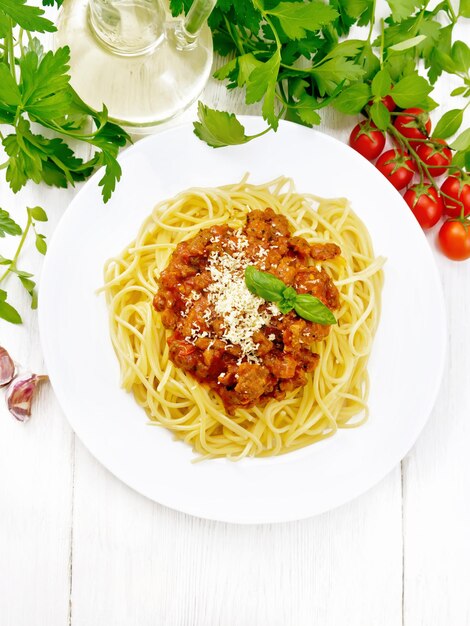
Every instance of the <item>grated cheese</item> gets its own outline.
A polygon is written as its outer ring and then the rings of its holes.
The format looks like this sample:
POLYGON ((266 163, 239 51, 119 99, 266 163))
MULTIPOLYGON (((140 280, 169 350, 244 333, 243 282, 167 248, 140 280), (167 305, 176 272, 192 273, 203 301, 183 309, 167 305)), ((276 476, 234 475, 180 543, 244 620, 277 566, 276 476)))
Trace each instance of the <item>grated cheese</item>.
MULTIPOLYGON (((214 314, 222 318, 221 329, 222 333, 221 340, 228 344, 239 346, 242 354, 236 363, 240 364, 244 359, 252 363, 261 363, 256 354, 259 344, 253 340, 253 334, 271 321, 272 317, 278 317, 282 314, 274 304, 269 304, 263 312, 259 310, 262 305, 266 305, 265 300, 251 293, 246 285, 244 274, 246 267, 253 262, 246 255, 246 249, 250 246, 247 238, 239 228, 234 234, 238 242, 228 241, 228 251, 212 251, 208 259, 207 269, 213 282, 204 291, 207 296, 208 306, 201 316, 208 325, 214 314)), ((198 338, 209 337, 212 333, 205 331, 201 332, 199 325, 193 322, 189 336, 184 338, 193 345, 198 338)), ((194 290, 187 297, 185 310, 180 313, 185 318, 193 304, 202 296, 194 290)), ((266 267, 263 262, 269 252, 260 246, 255 255, 260 259, 262 268, 266 267)), ((218 236, 211 239, 212 243, 220 240, 218 236)), ((209 346, 213 345, 214 339, 209 346)))
POLYGON ((211 253, 207 267, 213 281, 207 288, 209 301, 213 306, 215 313, 221 316, 224 322, 223 338, 232 344, 240 346, 242 353, 242 357, 246 357, 249 362, 260 362, 255 353, 259 345, 253 339, 254 333, 270 322, 273 313, 258 310, 266 302, 262 298, 251 293, 245 283, 244 273, 247 266, 250 262, 242 250, 249 244, 246 238, 241 237, 239 250, 232 254, 215 252, 211 253))

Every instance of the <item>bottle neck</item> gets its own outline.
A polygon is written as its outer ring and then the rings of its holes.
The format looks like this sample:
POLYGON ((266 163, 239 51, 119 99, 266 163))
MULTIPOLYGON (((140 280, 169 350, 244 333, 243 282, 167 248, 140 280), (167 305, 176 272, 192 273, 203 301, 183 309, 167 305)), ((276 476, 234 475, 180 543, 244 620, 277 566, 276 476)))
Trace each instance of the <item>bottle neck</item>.
POLYGON ((150 52, 160 43, 163 37, 165 20, 165 12, 159 0, 89 0, 88 7, 88 18, 90 29, 99 42, 113 53, 125 56, 135 56, 150 52))

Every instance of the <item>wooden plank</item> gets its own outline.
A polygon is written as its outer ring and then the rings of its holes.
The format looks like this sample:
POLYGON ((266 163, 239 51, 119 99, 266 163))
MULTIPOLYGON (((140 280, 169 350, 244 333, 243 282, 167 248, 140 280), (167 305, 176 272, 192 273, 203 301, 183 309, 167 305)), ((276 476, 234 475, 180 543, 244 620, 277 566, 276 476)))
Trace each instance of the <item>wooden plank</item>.
MULTIPOLYGON (((470 326, 468 317, 470 309, 470 262, 458 263, 447 260, 437 249, 436 242, 437 230, 428 235, 430 245, 435 251, 442 282, 447 310, 448 332, 448 350, 443 382, 435 408, 428 424, 413 450, 404 461, 404 500, 403 504, 405 547, 404 574, 405 589, 404 600, 404 626, 417 626, 470 625, 470 502, 469 498, 470 488, 470 388, 468 382, 470 367, 470 326)), ((452 106, 448 101, 448 93, 461 84, 460 78, 446 75, 439 82, 433 97, 443 105, 430 114, 434 124, 447 109, 462 107, 463 98, 452 98, 452 106)), ((468 37, 468 26, 460 24, 455 27, 454 38, 466 41, 468 37)), ((466 110, 461 130, 470 127, 470 111, 466 110)))
MULTIPOLYGON (((323 626, 361 626, 368 624, 402 626, 402 588, 401 476, 399 467, 373 490, 354 502, 320 517, 296 523, 266 526, 239 526, 215 523, 190 517, 167 509, 142 498, 115 479, 77 442, 76 457, 73 557, 72 626, 96 626, 106 624, 133 626, 160 624, 171 626, 242 626, 258 624, 303 626, 317 623, 323 626)), ((256 113, 260 108, 244 106, 241 90, 228 94, 222 84, 211 80, 203 100, 216 108, 256 113)), ((345 137, 336 112, 330 112, 326 121, 330 133, 345 137)))
POLYGON ((470 502, 469 498, 470 488, 470 421, 469 417, 470 389, 467 381, 470 368, 470 325, 468 321, 470 302, 468 287, 470 283, 470 267, 468 263, 460 265, 440 260, 445 294, 448 305, 449 345, 446 374, 437 404, 427 427, 404 465, 405 577, 405 626, 441 626, 445 624, 470 625, 470 502), (450 295, 461 293, 461 298, 450 295))
MULTIPOLYGON (((72 488, 72 451, 74 436, 63 416, 48 384, 44 384, 39 393, 30 422, 22 424, 14 420, 7 410, 3 396, 0 401, 0 622, 6 626, 53 626, 68 623, 70 578, 70 551, 72 488)), ((44 371, 39 343, 36 313, 30 310, 29 298, 13 276, 7 283, 9 297, 21 312, 24 322, 22 326, 14 326, 0 320, 0 342, 25 369, 40 373, 44 371)), ((40 197, 48 211, 51 223, 41 225, 41 232, 50 234, 73 193, 30 186, 14 197, 2 179, 0 186, 0 206, 10 211, 17 221, 23 224, 26 206, 36 206, 40 197)), ((43 258, 35 251, 33 242, 26 247, 19 266, 38 275, 43 258)), ((7 255, 14 243, 13 238, 2 239, 1 253, 7 255)))
POLYGON ((317 518, 289 524, 258 526, 239 526, 205 521, 172 511, 142 498, 110 475, 81 445, 77 444, 74 518, 72 620, 74 626, 110 624, 114 626, 143 626, 153 624, 188 626, 267 624, 271 626, 299 626, 316 623, 328 626, 401 625, 402 581, 402 557, 400 473, 398 469, 373 490, 354 502, 317 518))

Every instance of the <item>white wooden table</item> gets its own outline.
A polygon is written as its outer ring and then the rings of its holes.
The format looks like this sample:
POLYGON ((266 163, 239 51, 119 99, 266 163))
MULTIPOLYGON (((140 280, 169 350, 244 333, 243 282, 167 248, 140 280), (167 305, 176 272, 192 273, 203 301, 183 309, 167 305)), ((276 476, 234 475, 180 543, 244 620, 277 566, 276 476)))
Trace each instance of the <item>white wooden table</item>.
MULTIPOLYGON (((449 349, 443 384, 433 413, 421 437, 406 459, 375 488, 351 503, 319 517, 295 523, 261 526, 239 526, 204 521, 170 510, 137 495, 104 469, 73 434, 48 384, 41 389, 31 421, 24 425, 13 420, 0 397, 0 626, 398 626, 470 626, 470 261, 459 264, 448 261, 435 251, 447 303, 449 349)), ((11 278, 8 288, 12 299, 19 304, 25 323, 17 328, 0 321, 0 341, 19 362, 38 372, 44 371, 35 313, 30 311, 27 297, 11 278)), ((15 196, 0 177, 0 204, 23 222, 25 207, 40 204, 47 209, 50 221, 43 229, 49 237, 76 190, 59 190, 31 185, 15 196)), ((239 93, 227 94, 224 88, 212 81, 203 97, 208 103, 246 112, 239 93)), ((323 116, 322 130, 346 141, 354 120, 328 111, 323 116)), ((30 246, 22 258, 22 265, 40 274, 41 260, 30 246)), ((446 77, 435 96, 442 103, 453 82, 446 77)), ((435 249, 434 232, 429 243, 435 249)))

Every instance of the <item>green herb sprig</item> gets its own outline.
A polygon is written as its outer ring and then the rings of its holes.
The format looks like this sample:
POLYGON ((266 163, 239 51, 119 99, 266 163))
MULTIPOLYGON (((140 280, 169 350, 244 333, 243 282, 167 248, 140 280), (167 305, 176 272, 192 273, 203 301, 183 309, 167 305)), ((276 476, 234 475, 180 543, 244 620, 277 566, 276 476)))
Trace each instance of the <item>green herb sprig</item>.
POLYGON ((257 270, 255 266, 247 266, 245 270, 245 281, 248 288, 251 292, 269 302, 274 302, 281 312, 281 313, 286 314, 293 310, 303 319, 323 325, 332 325, 337 323, 336 318, 328 307, 319 299, 309 294, 300 294, 292 287, 287 285, 281 280, 270 273, 257 270))
MULTIPOLYGON (((0 139, 8 158, 0 167, 6 170, 6 178, 15 193, 30 180, 59 187, 85 180, 99 167, 104 166, 104 174, 100 182, 104 201, 108 201, 121 175, 121 168, 116 159, 119 149, 130 140, 128 134, 117 125, 109 121, 106 107, 101 111, 95 111, 81 100, 70 84, 69 68, 70 52, 68 47, 59 48, 56 52, 45 52, 38 39, 32 33, 55 32, 56 28, 52 22, 44 17, 44 10, 27 4, 25 0, 2 0, 0 4, 0 123, 10 127, 6 134, 0 132, 0 139), (78 140, 93 147, 95 153, 86 162, 76 155, 64 139, 78 140), (32 122, 54 132, 58 137, 48 138, 32 129, 32 122), (91 121, 94 128, 90 131, 86 130, 91 121), (24 44, 25 34, 29 40, 24 44)), ((43 0, 43 5, 61 4, 61 0, 43 0)))
MULTIPOLYGON (((131 139, 121 127, 109 121, 106 107, 101 111, 96 111, 83 102, 71 86, 69 72, 70 52, 68 47, 59 48, 56 52, 45 52, 34 33, 56 32, 56 26, 44 16, 44 9, 28 4, 27 0, 0 0, 0 125, 5 126, 0 132, 0 140, 7 158, 0 165, 12 190, 16 193, 29 181, 63 188, 86 179, 99 167, 104 166, 104 174, 100 181, 104 203, 108 201, 121 175, 121 167, 116 159, 119 149, 131 139), (87 160, 78 157, 69 145, 68 140, 78 141, 92 147, 94 154, 87 160), (38 128, 47 129, 47 138, 38 128)), ((0 237, 21 237, 13 258, 0 257, 0 283, 15 274, 30 296, 32 309, 37 307, 36 285, 32 274, 18 268, 18 259, 30 232, 34 232, 35 247, 43 255, 47 249, 45 238, 36 228, 36 222, 47 221, 47 215, 41 207, 27 208, 27 221, 23 230, 7 211, 0 209, 0 237)), ((8 300, 7 292, 0 288, 0 318, 12 323, 22 323, 21 316, 8 300)), ((42 0, 43 5, 60 7, 62 0, 42 0)))
MULTIPOLYGON (((429 112, 438 105, 431 96, 435 82, 443 72, 455 75, 462 83, 449 95, 467 98, 469 103, 444 113, 437 123, 434 136, 447 140, 460 131, 465 108, 470 106, 470 47, 462 40, 453 41, 453 30, 458 21, 470 17, 470 0, 461 0, 457 12, 449 0, 443 0, 430 10, 428 0, 387 0, 390 10, 385 20, 375 19, 375 0, 330 0, 327 4, 314 0, 306 2, 277 2, 273 0, 219 0, 209 21, 213 34, 214 46, 219 55, 232 57, 214 75, 217 79, 227 81, 227 89, 244 88, 246 104, 261 102, 262 114, 267 123, 264 131, 250 136, 235 115, 199 104, 199 121, 194 124, 194 133, 212 147, 245 143, 277 128, 281 117, 310 127, 319 124, 321 109, 330 105, 348 116, 362 113, 384 131, 393 132, 394 115, 401 115, 399 110, 391 115, 382 99, 391 95, 399 108, 419 107, 429 112), (341 40, 353 25, 366 27, 364 38, 341 40), (428 76, 423 76, 417 71, 422 61, 428 76), (379 27, 380 35, 373 39, 374 25, 379 27)), ((466 128, 449 145, 453 151, 452 172, 459 172, 470 168, 470 129, 466 128)), ((171 0, 170 5, 174 14, 188 9, 193 0, 171 0)))
MULTIPOLYGON (((47 245, 45 236, 37 231, 36 222, 46 222, 48 219, 44 209, 38 206, 30 208, 27 208, 27 219, 24 230, 13 220, 8 212, 0 208, 0 238, 4 238, 6 235, 15 236, 21 236, 15 252, 12 258, 6 258, 0 255, 0 266, 3 266, 0 275, 0 284, 7 279, 10 274, 16 275, 22 285, 31 297, 31 309, 37 308, 37 295, 36 284, 33 278, 33 274, 20 269, 18 266, 18 260, 31 228, 34 234, 35 245, 38 252, 43 255, 47 252, 47 245)), ((19 313, 7 300, 7 292, 0 288, 0 318, 12 323, 17 324, 22 323, 22 319, 19 313)))

